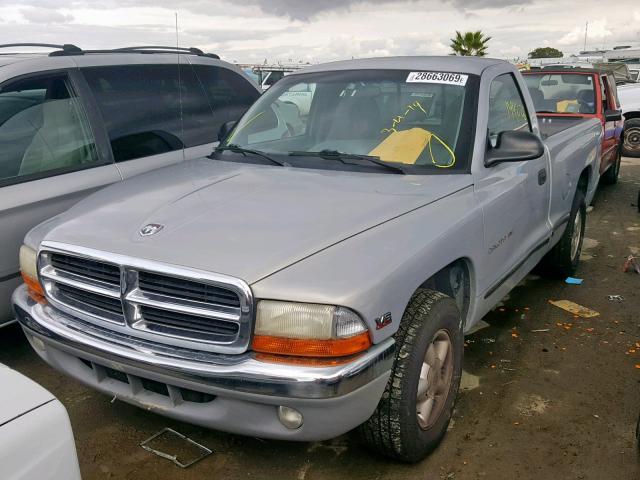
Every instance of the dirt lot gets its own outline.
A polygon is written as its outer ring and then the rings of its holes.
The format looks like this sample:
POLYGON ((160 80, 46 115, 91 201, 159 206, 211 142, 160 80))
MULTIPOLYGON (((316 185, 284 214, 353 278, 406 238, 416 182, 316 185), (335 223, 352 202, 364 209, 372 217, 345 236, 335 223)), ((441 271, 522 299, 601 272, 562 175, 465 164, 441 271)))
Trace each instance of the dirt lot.
POLYGON ((577 276, 584 279, 584 285, 576 286, 531 276, 505 300, 505 304, 486 317, 487 326, 466 338, 464 390, 460 393, 451 429, 439 449, 419 465, 398 465, 375 456, 360 446, 355 435, 347 435, 329 442, 304 444, 260 440, 215 432, 169 420, 103 396, 53 371, 36 357, 16 325, 3 330, 0 340, 0 360, 46 386, 67 406, 73 426, 84 479, 246 479, 436 479, 606 479, 619 480, 640 478, 640 462, 634 438, 635 424, 640 413, 640 349, 634 345, 640 341, 640 275, 620 272, 622 263, 629 253, 640 254, 640 216, 635 206, 640 180, 640 161, 624 159, 619 185, 602 189, 589 216, 582 263, 577 276), (168 425, 215 450, 215 454, 184 470, 139 448, 138 443, 168 425), (589 319, 577 318, 548 303, 548 299, 568 299, 600 312, 599 316, 589 319), (607 295, 623 295, 624 301, 609 301, 607 295))

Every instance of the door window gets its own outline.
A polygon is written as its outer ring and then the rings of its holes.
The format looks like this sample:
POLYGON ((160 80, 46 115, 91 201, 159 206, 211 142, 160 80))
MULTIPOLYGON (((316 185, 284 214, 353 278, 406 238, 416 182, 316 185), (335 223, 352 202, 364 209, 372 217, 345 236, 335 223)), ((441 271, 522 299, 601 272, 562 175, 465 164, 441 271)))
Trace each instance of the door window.
POLYGON ((68 79, 64 74, 52 77, 43 77, 27 79, 4 85, 0 90, 0 184, 17 183, 48 174, 52 175, 97 164, 98 157, 94 139, 85 112, 68 79))
POLYGON ((93 92, 104 120, 109 137, 114 157, 117 162, 159 154, 213 142, 217 140, 217 129, 213 127, 213 112, 191 65, 131 65, 88 68, 84 70, 84 74, 93 92))
POLYGON ((529 121, 526 107, 519 88, 512 74, 504 74, 495 78, 492 82, 490 89, 488 127, 489 138, 494 146, 499 134, 505 131, 520 130, 532 131, 529 121))
POLYGON ((261 94, 244 76, 226 68, 204 65, 193 65, 197 77, 207 96, 212 111, 213 119, 209 127, 215 134, 217 140, 217 134, 221 125, 230 121, 238 120, 261 94))

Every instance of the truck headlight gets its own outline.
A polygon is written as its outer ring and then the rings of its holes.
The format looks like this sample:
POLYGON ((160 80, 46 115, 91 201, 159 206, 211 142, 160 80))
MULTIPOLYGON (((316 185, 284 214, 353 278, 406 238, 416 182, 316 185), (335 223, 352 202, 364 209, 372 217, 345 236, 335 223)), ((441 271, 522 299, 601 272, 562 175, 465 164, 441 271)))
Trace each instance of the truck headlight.
POLYGON ((257 303, 256 323, 252 345, 252 350, 263 353, 312 357, 337 357, 355 354, 367 349, 371 344, 367 329, 362 319, 353 311, 343 307, 327 305, 262 300, 257 303))
POLYGON ((38 280, 37 269, 37 251, 26 245, 22 245, 19 252, 19 259, 21 275, 24 281, 27 286, 28 292, 32 299, 40 303, 44 303, 44 292, 38 280))

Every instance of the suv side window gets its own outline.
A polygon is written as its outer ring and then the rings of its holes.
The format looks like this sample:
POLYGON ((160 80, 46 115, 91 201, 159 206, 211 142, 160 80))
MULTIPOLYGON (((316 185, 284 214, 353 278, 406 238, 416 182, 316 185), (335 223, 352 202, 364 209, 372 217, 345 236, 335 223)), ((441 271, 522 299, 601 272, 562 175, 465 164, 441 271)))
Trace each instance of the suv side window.
POLYGON ((488 120, 488 130, 489 138, 492 143, 496 141, 499 134, 505 131, 518 130, 525 130, 532 131, 526 107, 522 95, 514 77, 512 74, 502 74, 494 79, 490 87, 489 109, 488 120))
POLYGON ((130 65, 86 68, 83 72, 97 102, 106 126, 115 160, 119 162, 168 152, 213 142, 217 140, 217 129, 212 127, 213 114, 206 96, 190 64, 175 65, 130 65))
POLYGON ((200 82, 204 89, 213 113, 213 122, 207 127, 217 136, 220 126, 226 122, 239 119, 242 115, 260 96, 260 92, 242 75, 226 68, 206 65, 194 65, 193 67, 200 82))
POLYGON ((17 183, 49 174, 53 175, 97 164, 99 160, 94 139, 88 121, 81 103, 75 94, 66 75, 32 78, 6 84, 0 88, 0 186, 4 184, 17 183))

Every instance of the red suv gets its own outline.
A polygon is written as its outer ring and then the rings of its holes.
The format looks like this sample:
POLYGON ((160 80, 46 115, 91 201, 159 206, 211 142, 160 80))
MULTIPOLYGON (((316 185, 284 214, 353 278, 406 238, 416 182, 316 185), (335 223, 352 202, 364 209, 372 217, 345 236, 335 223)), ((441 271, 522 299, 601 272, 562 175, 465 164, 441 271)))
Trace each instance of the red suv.
POLYGON ((620 168, 623 122, 613 73, 602 70, 592 69, 547 67, 542 69, 523 72, 524 77, 535 107, 539 121, 554 125, 549 129, 555 132, 567 129, 583 118, 598 118, 601 122, 604 131, 599 171, 601 180, 608 184, 616 184, 620 168))

